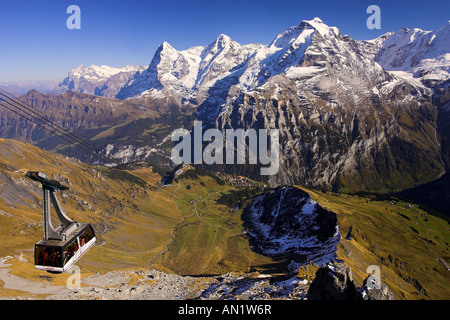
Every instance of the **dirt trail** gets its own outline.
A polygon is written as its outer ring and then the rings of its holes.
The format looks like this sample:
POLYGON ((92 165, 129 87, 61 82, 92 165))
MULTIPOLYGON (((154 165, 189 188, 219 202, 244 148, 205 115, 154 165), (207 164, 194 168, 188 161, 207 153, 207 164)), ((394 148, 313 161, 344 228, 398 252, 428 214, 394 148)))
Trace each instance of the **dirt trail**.
POLYGON ((6 257, 0 258, 0 280, 3 284, 3 288, 7 289, 16 290, 27 292, 34 295, 56 294, 62 291, 65 287, 58 286, 54 286, 47 284, 33 281, 17 276, 10 274, 8 267, 12 265, 6 262, 13 257, 8 256, 6 257))

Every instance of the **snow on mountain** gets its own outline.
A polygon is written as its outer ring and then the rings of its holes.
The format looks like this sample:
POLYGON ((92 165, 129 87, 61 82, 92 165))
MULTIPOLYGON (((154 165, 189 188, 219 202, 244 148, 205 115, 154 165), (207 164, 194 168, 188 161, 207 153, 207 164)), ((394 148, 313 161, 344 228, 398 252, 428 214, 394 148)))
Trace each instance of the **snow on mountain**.
POLYGON ((294 187, 283 187, 257 197, 252 204, 248 214, 250 242, 255 250, 262 254, 275 257, 292 254, 302 258, 295 263, 300 264, 313 262, 318 263, 333 261, 336 257, 336 247, 340 240, 340 233, 337 223, 336 214, 323 208, 317 203, 311 200, 311 196, 307 193, 294 187))
MULTIPOLYGON (((222 34, 213 42, 207 46, 193 47, 183 51, 178 51, 165 42, 159 47, 149 66, 135 82, 122 90, 118 96, 120 98, 127 98, 148 93, 155 93, 153 89, 160 90, 164 88, 180 93, 187 99, 198 98, 199 102, 203 101, 208 95, 208 91, 222 79, 230 78, 221 85, 228 88, 231 84, 240 83, 245 87, 251 87, 263 67, 267 68, 276 68, 276 64, 281 62, 295 51, 306 48, 315 29, 301 25, 292 28, 278 36, 269 46, 258 44, 241 45, 226 35, 222 34)), ((327 27, 317 18, 309 22, 320 27, 321 32, 327 32, 327 27)), ((270 71, 274 73, 278 71, 270 71)))
POLYGON ((78 68, 74 69, 69 72, 73 77, 77 77, 79 78, 83 77, 88 80, 96 81, 101 80, 105 81, 105 80, 113 75, 118 73, 122 71, 128 71, 128 66, 124 68, 125 70, 120 69, 111 67, 104 65, 100 66, 92 65, 89 67, 83 66, 85 65, 80 65, 78 68))
MULTIPOLYGON (((318 18, 307 20, 280 33, 268 45, 258 44, 242 45, 223 34, 207 46, 194 47, 180 52, 165 42, 159 47, 149 66, 132 84, 121 89, 117 97, 122 99, 135 98, 157 100, 162 104, 177 105, 181 107, 194 107, 198 117, 207 126, 215 127, 224 132, 229 128, 278 128, 285 144, 280 155, 280 169, 277 174, 268 178, 271 185, 289 184, 298 178, 314 185, 334 183, 342 176, 355 178, 355 186, 373 182, 372 172, 386 171, 379 168, 379 156, 398 162, 409 161, 423 166, 420 155, 423 149, 417 148, 415 159, 389 159, 402 157, 402 153, 396 151, 398 140, 408 148, 414 148, 417 141, 410 138, 417 133, 414 127, 405 129, 400 113, 408 114, 412 122, 420 121, 417 109, 424 107, 431 115, 430 120, 434 115, 430 100, 432 92, 406 71, 390 71, 375 60, 388 45, 395 33, 389 33, 370 41, 357 41, 348 36, 342 36, 338 28, 327 25, 318 18), (372 168, 364 171, 361 167, 372 168)), ((435 138, 423 137, 426 141, 428 154, 432 154, 436 162, 435 169, 429 167, 430 176, 435 176, 443 170, 435 138)), ((445 34, 436 33, 434 42, 446 52, 446 41, 439 40, 445 34)), ((403 167, 391 168, 406 175, 417 175, 411 171, 403 173, 403 167)), ((418 41, 422 33, 416 30, 410 40, 418 41)), ((426 125, 434 126, 431 119, 426 125)))
MULTIPOLYGON (((148 67, 136 66, 126 66, 122 68, 115 68, 107 66, 81 66, 70 71, 68 76, 52 93, 62 92, 69 90, 123 99, 142 96, 167 99, 169 96, 180 104, 190 103, 198 106, 208 99, 210 103, 221 105, 225 104, 230 91, 234 92, 251 91, 265 84, 269 78, 282 74, 293 80, 315 75, 324 69, 318 62, 327 50, 326 46, 311 45, 313 38, 326 39, 327 43, 344 52, 341 60, 358 59, 353 51, 348 49, 349 36, 341 36, 338 28, 328 26, 318 17, 311 20, 304 20, 299 24, 277 35, 269 45, 257 44, 242 45, 223 34, 207 46, 198 46, 179 51, 166 42, 161 43, 148 67)), ((408 80, 414 78, 444 80, 449 79, 450 55, 450 23, 435 31, 424 31, 416 28, 412 29, 403 28, 396 32, 387 33, 373 40, 354 41, 367 58, 374 60, 388 71, 399 71, 395 76, 408 80)))
MULTIPOLYGON (((337 28, 327 26, 318 18, 303 22, 278 35, 269 46, 264 47, 248 60, 244 66, 240 78, 228 88, 222 101, 197 106, 197 115, 223 132, 229 128, 278 128, 283 145, 280 154, 280 168, 277 174, 269 177, 269 184, 274 185, 291 184, 295 179, 316 185, 334 183, 342 176, 353 178, 359 186, 375 181, 368 167, 375 168, 373 172, 401 171, 403 178, 411 174, 411 170, 403 173, 403 167, 389 168, 379 168, 378 157, 399 163, 421 163, 420 158, 402 159, 404 153, 395 151, 398 143, 417 150, 417 155, 423 152, 416 145, 418 140, 410 139, 418 132, 417 128, 436 125, 431 122, 424 124, 418 117, 420 108, 426 108, 426 114, 434 115, 435 107, 430 104, 431 91, 414 78, 405 79, 386 70, 374 60, 382 41, 377 41, 362 43, 347 36, 342 36, 337 28), (405 128, 401 114, 407 114, 415 125, 405 128)), ((428 154, 432 153, 440 172, 427 168, 435 177, 443 171, 437 143, 425 136, 428 154)), ((420 171, 427 165, 422 163, 420 171)))
MULTIPOLYGON (((273 186, 292 183, 341 188, 341 182, 351 184, 354 189, 369 190, 388 186, 393 190, 399 190, 439 176, 445 170, 440 150, 449 149, 442 147, 435 134, 437 122, 446 135, 446 122, 437 121, 436 106, 444 110, 448 101, 444 87, 440 96, 428 88, 422 80, 427 77, 445 78, 448 73, 449 25, 432 32, 415 29, 404 29, 367 41, 358 41, 340 33, 338 28, 328 26, 318 18, 307 20, 280 33, 268 44, 240 44, 222 33, 209 45, 193 47, 179 51, 166 42, 160 45, 147 68, 120 72, 116 69, 103 66, 80 67, 70 72, 60 89, 94 93, 124 99, 131 98, 159 106, 165 111, 177 106, 182 110, 195 110, 197 119, 224 132, 228 129, 277 128, 281 134, 280 167, 277 174, 269 177, 269 183, 273 186), (399 164, 385 167, 386 163, 399 164)), ((154 148, 163 152, 156 140, 135 139, 154 122, 121 132, 125 138, 107 142, 113 146, 109 153, 129 161, 155 156, 154 148)), ((172 124, 182 125, 171 120, 167 130, 157 138, 169 136, 172 124)), ((251 175, 253 168, 244 168, 251 175)), ((238 170, 229 166, 227 170, 238 170)))
POLYGON ((335 27, 329 27, 318 18, 311 20, 304 20, 299 24, 277 35, 269 45, 255 44, 242 45, 223 34, 207 46, 193 47, 182 51, 178 51, 166 42, 159 47, 147 69, 132 83, 121 89, 117 97, 121 99, 150 95, 154 98, 163 98, 170 96, 176 99, 180 105, 187 102, 198 106, 207 101, 207 106, 198 111, 206 114, 211 113, 211 117, 217 116, 218 112, 217 106, 224 105, 227 101, 227 96, 232 96, 239 92, 251 91, 265 84, 269 78, 282 74, 295 79, 314 74, 323 69, 318 64, 300 65, 305 53, 308 49, 309 56, 320 55, 315 48, 310 47, 313 37, 326 38, 333 38, 340 37, 340 31, 335 27))
POLYGON ((94 65, 88 66, 80 65, 80 66, 69 71, 68 76, 60 83, 55 87, 48 91, 51 93, 61 93, 70 90, 78 92, 108 97, 115 97, 122 87, 129 84, 136 79, 145 68, 144 66, 138 66, 128 65, 122 68, 116 68, 104 65, 100 66, 94 65))
MULTIPOLYGON (((117 97, 123 99, 150 94, 156 97, 164 97, 169 94, 175 96, 180 103, 189 102, 199 105, 213 95, 217 96, 217 103, 224 103, 228 92, 234 85, 238 85, 235 90, 251 90, 264 84, 270 77, 283 74, 290 78, 300 78, 315 73, 320 69, 320 65, 302 62, 305 52, 308 51, 310 59, 314 54, 319 58, 326 48, 311 48, 313 36, 333 41, 335 46, 354 56, 345 46, 349 36, 341 36, 338 28, 328 26, 318 17, 311 20, 304 20, 299 24, 277 35, 269 45, 255 44, 242 45, 223 34, 207 46, 200 46, 178 51, 166 42, 159 47, 149 66, 135 82, 126 84, 117 97)), ((404 28, 397 32, 390 32, 372 40, 356 42, 368 58, 372 58, 387 70, 409 72, 427 78, 447 79, 450 57, 449 24, 436 31, 423 31, 419 29, 408 29, 404 28)), ((343 60, 356 57, 342 55, 343 60)))
POLYGON ((184 100, 196 99, 202 102, 208 95, 208 91, 214 84, 230 75, 256 51, 261 45, 249 44, 251 45, 241 45, 222 33, 216 40, 207 46, 199 46, 190 48, 179 52, 166 42, 160 45, 153 58, 149 66, 136 81, 121 90, 118 97, 123 99, 136 96, 150 94, 156 95, 162 89, 184 100))

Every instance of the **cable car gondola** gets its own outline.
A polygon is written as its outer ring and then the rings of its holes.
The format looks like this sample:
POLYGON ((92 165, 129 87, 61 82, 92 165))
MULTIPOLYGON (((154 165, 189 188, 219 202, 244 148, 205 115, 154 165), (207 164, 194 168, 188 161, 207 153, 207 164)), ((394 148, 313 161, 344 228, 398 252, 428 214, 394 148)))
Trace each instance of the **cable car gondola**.
POLYGON ((90 223, 80 223, 71 219, 65 215, 60 206, 57 198, 55 194, 55 190, 66 190, 69 188, 53 180, 48 180, 45 174, 38 172, 27 172, 26 176, 36 181, 41 182, 43 188, 44 208, 44 238, 35 244, 35 268, 53 273, 61 273, 67 271, 73 265, 95 244, 96 239, 94 230, 90 223), (51 222, 50 209, 50 199, 61 223, 56 229, 51 222))

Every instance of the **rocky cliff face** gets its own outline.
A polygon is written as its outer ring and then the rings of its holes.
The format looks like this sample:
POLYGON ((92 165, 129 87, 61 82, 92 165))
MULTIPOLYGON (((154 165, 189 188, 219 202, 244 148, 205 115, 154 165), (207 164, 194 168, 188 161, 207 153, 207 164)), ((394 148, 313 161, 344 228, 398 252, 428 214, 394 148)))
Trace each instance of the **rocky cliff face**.
MULTIPOLYGON (((147 70, 132 84, 122 89, 118 96, 122 98, 150 96, 159 99, 174 97, 175 104, 195 106, 199 118, 210 127, 219 128, 224 134, 226 129, 268 128, 280 130, 280 169, 276 175, 268 177, 268 182, 273 186, 296 183, 335 189, 348 188, 355 190, 382 189, 396 190, 426 182, 439 177, 444 171, 440 141, 436 136, 438 111, 433 102, 433 91, 411 76, 387 71, 393 68, 390 57, 398 54, 400 59, 409 52, 407 44, 396 51, 389 44, 405 34, 389 33, 371 41, 357 41, 347 36, 342 36, 336 27, 329 27, 318 18, 304 21, 280 34, 268 45, 240 45, 223 34, 207 47, 194 47, 184 51, 178 51, 165 42, 161 45, 147 70)), ((413 44, 415 56, 410 59, 424 61, 431 55, 445 54, 445 46, 439 45, 440 49, 431 50, 420 41, 413 44)), ((256 169, 245 166, 237 166, 233 164, 225 168, 236 173, 244 173, 257 179, 256 169)), ((448 29, 444 27, 427 42, 439 44, 445 43, 448 29)))
POLYGON ((410 29, 406 28, 402 28, 396 32, 391 32, 369 41, 358 41, 362 51, 367 55, 370 56, 385 69, 409 82, 414 82, 431 89, 432 93, 432 102, 436 106, 438 111, 437 132, 442 148, 442 156, 448 172, 449 166, 449 155, 450 151, 449 142, 450 133, 448 129, 450 122, 449 102, 450 92, 449 86, 450 54, 450 23, 448 23, 437 30, 433 31, 427 31, 416 28, 410 29))
MULTIPOLYGON (((278 36, 275 45, 281 39, 284 46, 282 58, 273 60, 270 65, 263 64, 258 79, 276 70, 262 85, 250 90, 230 90, 227 101, 219 110, 215 125, 223 130, 227 128, 252 128, 265 127, 280 130, 281 155, 280 172, 268 178, 272 185, 295 183, 317 186, 333 186, 338 189, 345 185, 355 189, 400 189, 428 179, 422 172, 428 172, 428 178, 437 177, 444 172, 439 143, 435 136, 437 116, 437 109, 432 103, 432 92, 420 84, 409 81, 388 72, 361 51, 359 42, 347 37, 342 37, 336 28, 328 27, 317 21, 313 23, 304 22, 293 31, 278 36), (302 55, 298 52, 300 47, 297 43, 308 43, 302 55), (287 53, 297 51, 295 58, 287 53)), ((211 109, 211 104, 204 104, 199 107, 199 115, 203 109, 211 109)))
MULTIPOLYGON (((36 112, 45 116, 47 120, 51 121, 65 129, 74 130, 85 128, 92 128, 119 124, 132 115, 137 115, 140 111, 138 106, 118 100, 98 97, 94 96, 70 91, 66 93, 58 95, 43 94, 35 90, 31 90, 28 94, 21 97, 20 101, 36 112)), ((2 132, 1 136, 16 135, 16 138, 27 138, 36 133, 32 130, 37 126, 30 122, 26 126, 26 120, 20 117, 15 113, 10 110, 2 113, 3 124, 1 128, 2 132), (19 123, 24 123, 22 128, 19 123)), ((26 108, 20 107, 13 109, 26 117, 31 118, 32 113, 20 113, 26 108)), ((46 122, 38 122, 34 117, 35 123, 42 124, 46 122)))
POLYGON ((357 285, 353 280, 352 271, 345 263, 333 262, 325 265, 318 269, 314 280, 309 287, 307 295, 308 300, 394 300, 394 296, 387 286, 381 282, 379 288, 374 288, 367 285, 367 278, 364 282, 363 286, 359 287, 357 285))
MULTIPOLYGON (((120 162, 129 158, 119 156, 124 154, 124 150, 135 155, 142 154, 148 154, 152 145, 141 150, 136 136, 130 136, 131 132, 145 123, 149 126, 153 126, 154 122, 165 123, 168 119, 160 120, 158 111, 149 107, 127 101, 84 94, 71 91, 58 95, 43 94, 37 91, 33 90, 19 99, 23 106, 14 103, 15 107, 5 104, 11 110, 3 109, 0 115, 0 136, 3 137, 32 142, 42 148, 49 150, 56 150, 60 153, 78 158, 89 163, 98 162, 100 158, 93 158, 90 153, 106 154, 116 161, 120 162), (123 131, 127 131, 127 136, 134 140, 132 149, 128 140, 117 141, 116 139, 123 131), (34 110, 43 117, 37 117, 30 111, 34 110), (85 143, 80 144, 78 137, 85 139, 85 143), (24 108, 25 104, 29 106, 29 111, 24 108)), ((161 136, 164 137, 171 132, 171 128, 163 128, 161 133, 157 130, 153 131, 151 135, 158 135, 154 142, 161 144, 161 136)))

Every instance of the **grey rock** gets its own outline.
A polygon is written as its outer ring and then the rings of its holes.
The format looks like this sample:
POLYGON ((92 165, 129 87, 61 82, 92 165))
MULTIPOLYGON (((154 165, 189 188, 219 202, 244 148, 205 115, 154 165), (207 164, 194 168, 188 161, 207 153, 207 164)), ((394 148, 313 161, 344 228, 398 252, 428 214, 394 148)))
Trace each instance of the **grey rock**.
POLYGON ((346 264, 334 262, 318 269, 314 280, 310 286, 307 295, 308 300, 353 300, 358 299, 359 296, 353 279, 351 270, 346 264))
POLYGON ((372 280, 371 275, 365 279, 362 287, 358 287, 353 279, 350 267, 340 262, 335 261, 324 266, 318 269, 315 278, 311 284, 306 297, 310 300, 395 300, 393 294, 385 283, 367 283, 372 280))

